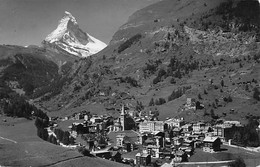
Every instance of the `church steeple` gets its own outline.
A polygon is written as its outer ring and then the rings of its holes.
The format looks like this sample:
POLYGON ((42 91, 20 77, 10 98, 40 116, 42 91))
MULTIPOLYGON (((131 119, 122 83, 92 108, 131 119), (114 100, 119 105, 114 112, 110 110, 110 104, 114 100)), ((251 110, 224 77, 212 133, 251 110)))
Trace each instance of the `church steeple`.
POLYGON ((125 115, 125 113, 124 104, 122 105, 121 114, 120 113, 121 116, 125 115))
POLYGON ((125 126, 126 120, 125 122, 126 115, 124 107, 124 103, 122 106, 120 117, 120 120, 122 128, 122 132, 123 131, 125 130, 125 126))

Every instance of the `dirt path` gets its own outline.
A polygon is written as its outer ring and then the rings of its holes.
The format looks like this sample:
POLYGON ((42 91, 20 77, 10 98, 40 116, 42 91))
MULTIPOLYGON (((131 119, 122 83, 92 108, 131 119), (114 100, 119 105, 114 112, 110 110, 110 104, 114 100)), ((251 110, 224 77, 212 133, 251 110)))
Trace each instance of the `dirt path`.
POLYGON ((235 160, 229 160, 227 161, 216 161, 202 162, 189 162, 175 163, 175 165, 209 165, 212 164, 210 165, 217 164, 227 164, 234 161, 235 160))
POLYGON ((43 165, 42 167, 47 167, 56 165, 66 162, 77 159, 85 157, 83 156, 78 156, 76 157, 70 158, 63 160, 58 161, 47 165, 43 165))
POLYGON ((0 136, 0 139, 6 140, 11 142, 17 144, 17 142, 11 139, 5 138, 0 136))

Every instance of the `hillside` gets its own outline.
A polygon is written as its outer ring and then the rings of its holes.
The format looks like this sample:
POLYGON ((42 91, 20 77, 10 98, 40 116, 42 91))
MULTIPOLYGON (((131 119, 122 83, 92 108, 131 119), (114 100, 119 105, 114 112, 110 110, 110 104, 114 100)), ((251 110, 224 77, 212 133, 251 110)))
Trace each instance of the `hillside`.
POLYGON ((75 64, 70 72, 70 83, 63 86, 63 92, 47 100, 43 98, 37 102, 49 110, 51 115, 61 116, 86 109, 94 113, 109 113, 117 116, 121 103, 125 103, 129 108, 145 114, 149 111, 159 112, 159 119, 175 116, 182 117, 188 120, 199 120, 204 119, 210 121, 220 118, 229 119, 238 119, 243 121, 252 116, 260 116, 259 89, 260 74, 259 32, 260 11, 258 1, 199 0, 164 0, 140 10, 130 16, 129 21, 121 27, 114 35, 108 47, 95 55, 81 60, 75 64), (187 98, 194 98, 198 105, 196 110, 188 110, 184 108, 187 98))
POLYGON ((23 118, 15 118, 5 117, 1 116, 0 129, 1 133, 0 138, 1 138, 0 159, 0 165, 7 166, 18 166, 22 167, 33 166, 60 166, 64 167, 69 166, 76 166, 80 167, 82 166, 86 167, 95 166, 104 167, 109 166, 120 167, 125 165, 98 158, 85 157, 78 153, 77 151, 61 147, 42 140, 38 137, 34 121, 30 121, 23 118), (6 119, 6 122, 2 122, 2 119, 6 119))
POLYGON ((7 45, 2 45, 0 48, 0 88, 5 89, 10 88, 19 94, 25 95, 30 98, 38 97, 48 92, 49 93, 58 92, 58 86, 60 83, 64 83, 66 79, 66 75, 70 69, 75 60, 77 60, 76 57, 65 55, 47 50, 43 48, 35 46, 30 46, 26 47, 7 45), (53 89, 51 85, 56 85, 55 90, 53 89))

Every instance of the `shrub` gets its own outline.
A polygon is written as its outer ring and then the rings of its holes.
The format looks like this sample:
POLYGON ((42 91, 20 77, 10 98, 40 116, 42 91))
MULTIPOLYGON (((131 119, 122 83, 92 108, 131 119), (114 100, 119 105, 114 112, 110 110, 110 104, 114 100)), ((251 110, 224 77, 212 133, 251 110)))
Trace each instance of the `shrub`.
POLYGON ((120 78, 120 82, 124 83, 128 83, 132 86, 134 87, 138 87, 139 86, 138 83, 134 78, 128 76, 124 78, 120 78))
POLYGON ((222 79, 221 81, 221 85, 223 88, 224 84, 224 81, 222 79))
POLYGON ((172 84, 176 84, 176 82, 174 78, 171 78, 170 83, 172 84))
POLYGON ((154 99, 152 98, 149 103, 149 106, 154 106, 155 102, 154 104, 154 99))
POLYGON ((159 77, 156 77, 155 79, 154 77, 153 84, 156 84, 160 82, 161 81, 159 77))
POLYGON ((160 98, 154 102, 156 103, 155 104, 157 105, 161 105, 167 102, 166 101, 164 98, 160 98))
POLYGON ((172 94, 168 97, 168 101, 171 101, 182 96, 184 94, 185 94, 186 91, 192 88, 190 87, 192 86, 186 86, 184 87, 178 88, 178 89, 173 91, 172 94))
POLYGON ((48 137, 48 131, 44 128, 37 128, 37 135, 44 140, 47 141, 48 137))
POLYGON ((244 161, 241 157, 238 157, 235 161, 228 163, 228 166, 231 167, 246 167, 246 165, 244 161))
POLYGON ((126 41, 118 47, 118 53, 120 53, 124 51, 124 50, 128 48, 133 44, 140 40, 142 37, 142 35, 141 34, 137 34, 135 35, 126 41))
POLYGON ((254 90, 253 94, 253 98, 257 100, 258 101, 260 101, 260 91, 256 88, 254 88, 253 92, 254 90))
POLYGON ((89 150, 84 147, 78 147, 78 152, 85 156, 90 156, 91 155, 89 150))

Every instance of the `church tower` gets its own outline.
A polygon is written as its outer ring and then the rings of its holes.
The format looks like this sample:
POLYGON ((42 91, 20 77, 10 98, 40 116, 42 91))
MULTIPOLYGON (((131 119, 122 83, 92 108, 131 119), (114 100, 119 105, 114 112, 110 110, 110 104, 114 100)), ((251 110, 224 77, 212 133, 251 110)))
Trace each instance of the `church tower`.
POLYGON ((122 105, 121 113, 120 116, 120 120, 122 128, 122 132, 123 131, 125 130, 126 120, 126 115, 124 107, 124 105, 122 105))

